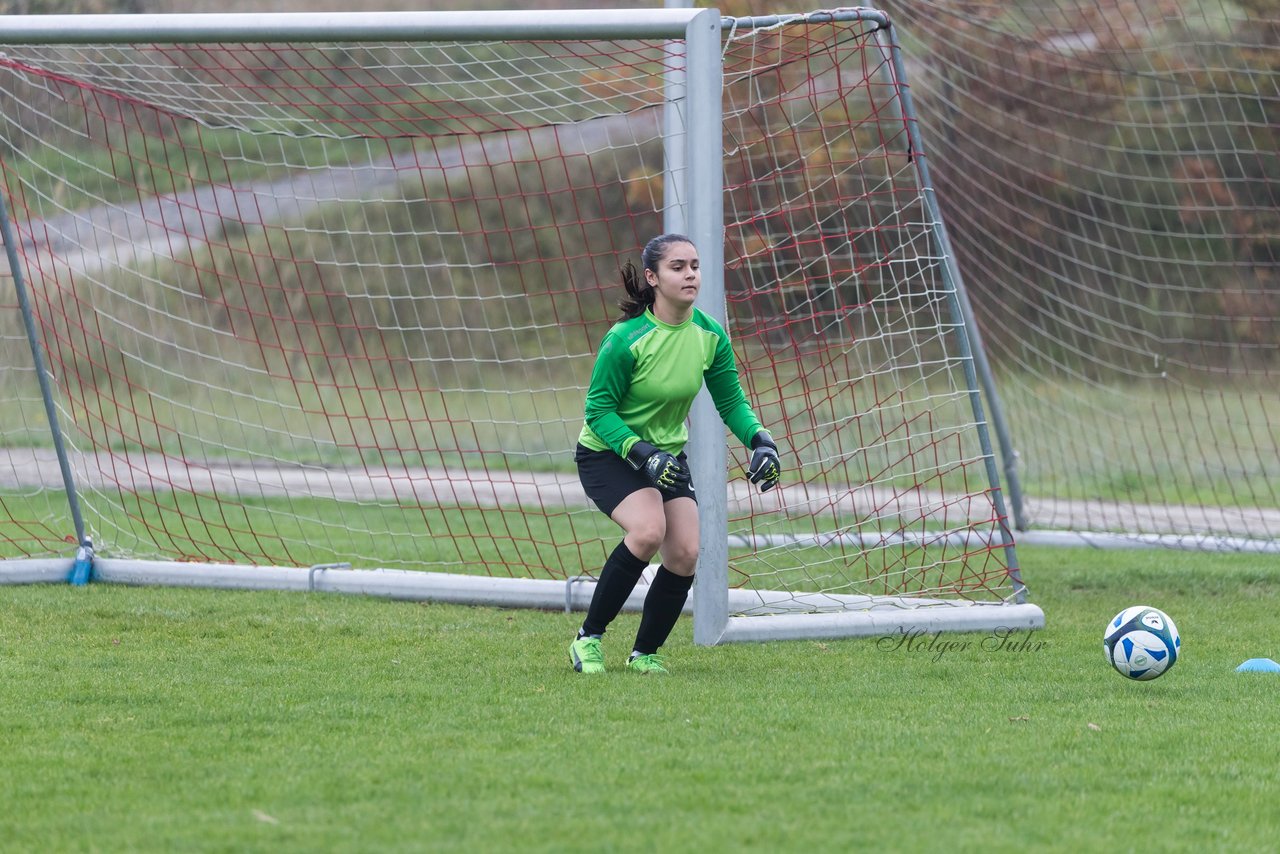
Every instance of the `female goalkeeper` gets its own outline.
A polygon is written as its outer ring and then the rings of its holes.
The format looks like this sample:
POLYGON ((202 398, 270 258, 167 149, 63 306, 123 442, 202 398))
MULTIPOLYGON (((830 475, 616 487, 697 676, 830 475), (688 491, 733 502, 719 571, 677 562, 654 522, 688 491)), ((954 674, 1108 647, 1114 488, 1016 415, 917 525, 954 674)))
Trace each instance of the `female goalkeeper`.
POLYGON ((569 649, 573 668, 584 673, 605 672, 601 639, 611 621, 617 616, 652 557, 660 551, 662 562, 646 596, 640 625, 627 668, 642 673, 668 673, 657 652, 673 629, 691 588, 699 550, 699 514, 684 448, 688 435, 686 422, 693 400, 705 381, 723 422, 752 450, 749 478, 765 492, 780 481, 778 448, 751 409, 739 381, 734 357, 725 329, 693 305, 701 284, 698 254, 688 237, 669 233, 652 239, 642 251, 643 277, 629 261, 621 272, 626 295, 619 303, 623 317, 606 335, 599 350, 585 401, 585 421, 574 456, 586 495, 626 533, 604 564, 584 623, 569 649))

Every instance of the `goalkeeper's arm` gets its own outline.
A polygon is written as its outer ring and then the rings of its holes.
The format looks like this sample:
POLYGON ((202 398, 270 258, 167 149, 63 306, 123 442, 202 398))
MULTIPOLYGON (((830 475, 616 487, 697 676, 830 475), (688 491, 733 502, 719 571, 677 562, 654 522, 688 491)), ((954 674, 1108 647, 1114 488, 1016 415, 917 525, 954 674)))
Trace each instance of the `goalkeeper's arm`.
POLYGON ((722 419, 734 434, 747 443, 752 452, 748 473, 751 482, 759 485, 762 492, 769 491, 779 483, 781 471, 778 447, 769 433, 763 426, 748 403, 737 372, 736 363, 727 335, 718 324, 710 323, 711 328, 718 336, 716 348, 711 365, 703 376, 722 419))

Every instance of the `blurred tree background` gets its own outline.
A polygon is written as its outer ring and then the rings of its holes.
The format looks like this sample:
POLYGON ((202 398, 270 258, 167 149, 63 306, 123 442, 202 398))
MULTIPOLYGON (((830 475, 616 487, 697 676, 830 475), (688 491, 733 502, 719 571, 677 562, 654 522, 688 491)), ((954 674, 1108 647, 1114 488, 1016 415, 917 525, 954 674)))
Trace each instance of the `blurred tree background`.
MULTIPOLYGON (((1246 373, 1275 369, 1280 351, 1280 4, 1273 0, 1017 0, 887 0, 882 4, 900 30, 933 176, 960 264, 985 330, 1026 329, 1043 342, 1038 358, 1074 364, 1085 377, 1107 371, 1138 376, 1166 370, 1240 369, 1246 373)), ((9 0, 0 5, 5 14, 336 11, 350 8, 339 0, 9 0)), ((551 8, 566 5, 555 0, 442 0, 433 9, 551 8)), ((727 0, 718 7, 727 15, 797 12, 763 0, 727 0)), ((416 0, 381 0, 380 10, 421 10, 416 0)), ((576 1, 575 8, 620 8, 634 3, 576 1)), ((1009 353, 995 361, 1025 365, 1029 356, 1009 353)))
MULTIPOLYGON (((817 389, 876 376, 883 320, 938 300, 929 287, 881 296, 936 261, 936 247, 911 243, 925 217, 908 154, 925 155, 961 275, 968 287, 1031 492, 1091 501, 1102 495, 1158 506, 1280 507, 1280 384, 1280 0, 883 0, 899 40, 925 151, 903 145, 891 97, 865 109, 886 91, 874 45, 843 86, 831 86, 832 67, 769 41, 742 65, 766 109, 749 102, 726 128, 727 287, 745 378, 793 391, 792 364, 830 348, 817 389)), ((95 94, 16 73, 8 102, 30 108, 4 145, 10 177, 55 211, 110 208, 125 193, 138 208, 165 194, 236 188, 296 169, 319 181, 352 165, 391 164, 399 182, 351 206, 314 205, 293 217, 219 223, 185 265, 117 271, 95 295, 77 294, 76 308, 86 316, 106 311, 141 329, 142 306, 197 318, 206 349, 239 347, 225 362, 341 390, 474 389, 494 380, 490 366, 536 364, 548 377, 520 376, 501 390, 576 389, 615 310, 617 264, 662 226, 662 149, 656 128, 660 85, 638 93, 587 67, 576 80, 579 101, 520 113, 504 84, 533 66, 504 65, 500 43, 484 59, 492 90, 444 77, 439 65, 408 82, 356 61, 387 46, 338 47, 338 71, 318 64, 282 83, 269 51, 241 56, 263 102, 241 113, 234 97, 193 122, 180 101, 111 98, 106 112, 83 107, 95 94), (417 146, 438 156, 490 138, 583 131, 581 108, 597 99, 628 122, 648 122, 624 158, 602 144, 565 151, 556 174, 504 157, 462 173, 413 167, 417 146), (337 85, 382 89, 386 99, 347 98, 337 85), (477 346, 470 322, 510 332, 477 346), (252 136, 272 137, 275 154, 239 148, 252 136), (162 306, 142 295, 157 281, 169 287, 162 306), (334 236, 361 241, 358 249, 336 250, 334 236), (53 150, 78 144, 87 151, 57 158, 53 150), (568 295, 577 301, 571 320, 559 313, 568 295), (422 135, 449 124, 442 142, 422 135), (92 199, 67 199, 86 184, 92 199), (298 85, 316 97, 296 104, 298 85), (281 272, 262 258, 288 258, 281 272)), ((0 3, 5 14, 350 11, 350 0, 18 0, 0 3)), ((376 436, 378 401, 361 401, 348 443, 373 456, 412 447, 501 446, 500 438, 376 436)), ((121 346, 105 335, 91 347, 64 343, 63 374, 82 383, 87 402, 124 369, 121 346)), ((443 0, 430 9, 631 8, 632 2, 443 0)), ((130 357, 163 366, 178 336, 159 321, 130 357)), ((744 15, 808 11, 763 0, 724 0, 722 14, 744 15)), ((1051 504, 1043 513, 1059 526, 1132 530, 1133 521, 1055 519, 1051 504)), ((160 446, 167 442, 112 424, 112 441, 160 446)), ((842 399, 831 426, 875 407, 842 399)), ((383 11, 420 11, 422 0, 380 0, 383 11)), ((218 88, 208 69, 180 66, 200 84, 218 88)), ((794 408, 821 415, 807 385, 794 408)), ((941 336, 909 344, 929 360, 941 336)), ((14 333, 3 340, 20 363, 25 341, 14 333)), ((547 449, 568 448, 567 438, 549 434, 547 449)), ((912 330, 949 326, 931 317, 912 330)), ((646 53, 644 73, 662 65, 646 53)))

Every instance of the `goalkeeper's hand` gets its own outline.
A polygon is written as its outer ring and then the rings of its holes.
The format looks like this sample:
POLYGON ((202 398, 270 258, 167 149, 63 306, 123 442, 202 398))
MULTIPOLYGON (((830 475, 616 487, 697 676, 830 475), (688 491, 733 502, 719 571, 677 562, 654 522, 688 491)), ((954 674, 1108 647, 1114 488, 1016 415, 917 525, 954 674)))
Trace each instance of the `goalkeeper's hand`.
POLYGON ((682 466, 677 457, 647 442, 637 441, 627 455, 626 459, 633 469, 643 472, 658 489, 665 492, 673 492, 690 481, 690 473, 682 466))
POLYGON ((781 469, 777 445, 768 432, 762 430, 753 437, 751 447, 753 451, 748 471, 750 482, 760 485, 761 492, 766 492, 779 484, 781 469))

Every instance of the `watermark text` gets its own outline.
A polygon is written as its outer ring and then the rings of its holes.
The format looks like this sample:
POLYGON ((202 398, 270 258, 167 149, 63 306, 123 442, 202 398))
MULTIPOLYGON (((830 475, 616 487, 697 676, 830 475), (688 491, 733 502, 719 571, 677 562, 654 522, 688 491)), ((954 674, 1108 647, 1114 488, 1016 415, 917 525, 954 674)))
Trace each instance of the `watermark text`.
POLYGON ((932 662, 939 662, 946 656, 961 653, 981 652, 991 654, 1021 654, 1041 652, 1047 648, 1048 642, 1037 638, 1034 630, 998 628, 984 636, 901 628, 896 633, 882 636, 876 639, 877 650, 915 655, 929 658, 932 662))

